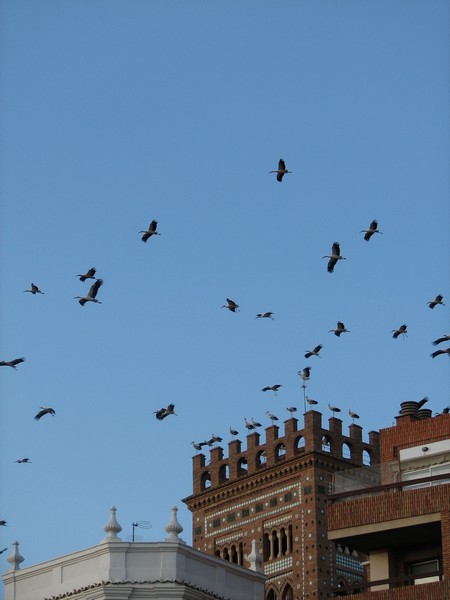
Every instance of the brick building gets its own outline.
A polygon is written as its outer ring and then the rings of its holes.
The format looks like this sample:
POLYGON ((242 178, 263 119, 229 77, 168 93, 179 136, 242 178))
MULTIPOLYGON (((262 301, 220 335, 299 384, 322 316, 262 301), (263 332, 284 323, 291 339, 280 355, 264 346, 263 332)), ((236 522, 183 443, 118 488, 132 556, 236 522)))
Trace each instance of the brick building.
POLYGON ((348 580, 336 595, 355 594, 359 600, 449 600, 450 593, 450 414, 442 414, 432 417, 431 412, 420 408, 421 403, 405 402, 394 426, 380 431, 380 464, 378 469, 358 469, 337 474, 333 491, 327 511, 329 539, 338 544, 345 545, 369 556, 366 565, 368 582, 355 586, 348 580))
POLYGON ((193 515, 193 547, 247 567, 245 556, 249 551, 250 540, 256 539, 262 551, 263 567, 266 577, 266 600, 293 600, 303 598, 325 598, 330 596, 330 590, 338 585, 340 576, 345 575, 345 581, 358 582, 364 578, 364 569, 360 564, 363 557, 343 543, 338 548, 327 540, 326 503, 331 490, 333 474, 337 471, 379 462, 378 432, 370 432, 368 443, 362 441, 362 428, 356 424, 349 425, 349 435, 343 435, 341 420, 333 416, 329 419, 328 430, 322 426, 322 414, 312 409, 304 414, 304 429, 298 429, 298 419, 291 418, 284 422, 284 436, 277 425, 272 425, 265 430, 265 443, 261 442, 259 433, 254 432, 247 435, 245 450, 239 438, 229 442, 227 457, 222 447, 216 447, 211 450, 209 464, 204 454, 193 456, 193 494, 184 500, 193 515))

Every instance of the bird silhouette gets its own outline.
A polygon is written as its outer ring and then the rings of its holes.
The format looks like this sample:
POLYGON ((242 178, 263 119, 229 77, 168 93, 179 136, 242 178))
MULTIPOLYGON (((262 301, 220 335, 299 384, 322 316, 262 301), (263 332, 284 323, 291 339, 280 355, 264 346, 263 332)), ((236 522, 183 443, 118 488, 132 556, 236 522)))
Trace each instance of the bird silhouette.
POLYGON ((332 254, 323 256, 323 258, 329 258, 327 269, 329 273, 333 273, 335 265, 336 265, 339 260, 345 260, 346 258, 347 257, 343 257, 340 253, 340 246, 338 242, 334 242, 332 246, 332 254))
POLYGON ((252 418, 251 420, 251 424, 256 428, 262 427, 262 424, 256 421, 252 418))
POLYGON ((160 233, 156 231, 158 222, 156 220, 152 220, 147 230, 140 231, 139 233, 143 233, 142 240, 143 242, 147 242, 147 241, 151 236, 156 235, 161 235, 160 233))
POLYGON ((9 548, 2 548, 4 549, 0 550, 0 554, 2 554, 9 548))
POLYGON ((278 417, 277 417, 272 413, 269 411, 266 412, 266 413, 270 420, 273 422, 278 420, 278 417))
POLYGON ((266 386, 263 388, 262 389, 263 392, 269 391, 273 391, 275 395, 276 395, 280 387, 282 387, 282 384, 277 384, 270 386, 266 386))
POLYGON ((7 526, 7 521, 5 520, 0 520, 0 526, 7 526))
POLYGON ((337 337, 340 337, 341 334, 346 332, 350 332, 345 326, 343 322, 339 322, 338 320, 336 329, 333 329, 329 330, 329 332, 333 332, 337 337))
POLYGON ((81 282, 83 282, 87 279, 95 279, 96 270, 93 266, 93 268, 91 268, 84 274, 78 274, 77 277, 79 277, 81 282))
POLYGON ((297 412, 297 408, 294 406, 289 406, 291 407, 287 407, 286 409, 291 415, 295 412, 297 412))
POLYGON ((239 432, 231 427, 230 426, 229 431, 232 436, 236 436, 240 433, 239 432))
POLYGON ((8 361, 0 361, 0 366, 8 366, 14 369, 15 370, 17 370, 17 365, 23 363, 25 360, 25 358, 23 357, 8 361))
POLYGON ((258 313, 255 318, 270 318, 270 319, 274 320, 274 313, 269 311, 269 312, 258 313))
POLYGON ((355 419, 359 419, 360 418, 358 414, 349 409, 348 413, 351 418, 353 423, 355 419))
POLYGON ((440 355, 447 354, 449 357, 450 355, 450 347, 449 347, 445 349, 439 349, 433 352, 431 355, 432 358, 435 358, 440 355))
POLYGON ((236 303, 231 299, 227 298, 226 300, 227 304, 222 306, 221 308, 226 308, 230 310, 231 312, 235 312, 239 309, 239 305, 236 303))
POLYGON ((103 279, 97 279, 91 287, 87 295, 82 297, 80 296, 75 297, 74 299, 79 299, 80 305, 84 306, 88 302, 98 303, 100 304, 102 303, 98 300, 96 298, 99 289, 103 284, 103 279))
POLYGON ((341 409, 335 406, 330 406, 332 405, 328 404, 328 407, 331 412, 332 412, 334 418, 334 413, 337 412, 341 412, 341 409))
POLYGON ((305 358, 309 358, 312 356, 316 356, 320 358, 319 354, 320 350, 324 347, 320 344, 314 348, 314 349, 306 351, 305 356, 305 358))
POLYGON ((450 341, 450 335, 446 334, 448 335, 444 335, 439 338, 438 338, 432 342, 433 345, 437 345, 445 341, 450 341))
POLYGON ((404 324, 397 329, 392 330, 393 336, 391 336, 395 339, 396 339, 401 335, 403 336, 403 340, 406 336, 407 338, 407 326, 408 325, 404 324))
POLYGON ((14 462, 21 464, 27 463, 31 463, 31 460, 28 458, 21 458, 23 459, 19 459, 14 462))
POLYGON ((38 286, 33 283, 31 283, 31 288, 27 290, 24 290, 24 292, 28 292, 34 294, 32 295, 39 294, 43 294, 45 293, 41 291, 38 286))
POLYGON ((364 240, 369 241, 373 234, 376 233, 382 234, 382 233, 378 228, 378 224, 377 220, 374 219, 371 223, 368 229, 360 231, 360 233, 365 233, 364 240))
POLYGON ((249 430, 254 430, 255 428, 255 426, 251 423, 246 420, 246 418, 244 418, 244 423, 245 427, 249 430))
POLYGON ((297 373, 301 378, 304 381, 306 381, 310 379, 311 367, 307 366, 297 373))
POLYGON ((293 172, 287 170, 286 168, 285 161, 281 158, 278 163, 278 168, 279 169, 270 171, 269 173, 277 173, 277 178, 276 176, 277 181, 281 183, 283 178, 286 173, 291 173, 293 172))
POLYGON ((203 445, 203 443, 195 443, 193 440, 191 443, 196 450, 199 451, 202 449, 203 445))
POLYGON ((445 304, 443 302, 443 295, 439 294, 440 295, 437 295, 433 301, 430 301, 427 303, 430 309, 434 309, 436 307, 434 306, 440 305, 445 306, 445 304))
POLYGON ((172 414, 176 416, 176 414, 174 411, 175 406, 174 404, 170 404, 165 408, 161 408, 154 412, 155 416, 156 414, 156 419, 161 420, 172 414))
POLYGON ((44 416, 48 414, 53 416, 55 415, 55 411, 53 408, 49 407, 39 407, 42 409, 35 415, 34 419, 37 420, 39 420, 44 416))
POLYGON ((315 400, 307 396, 306 395, 306 399, 305 397, 307 403, 312 406, 313 405, 317 405, 318 403, 319 402, 315 400))

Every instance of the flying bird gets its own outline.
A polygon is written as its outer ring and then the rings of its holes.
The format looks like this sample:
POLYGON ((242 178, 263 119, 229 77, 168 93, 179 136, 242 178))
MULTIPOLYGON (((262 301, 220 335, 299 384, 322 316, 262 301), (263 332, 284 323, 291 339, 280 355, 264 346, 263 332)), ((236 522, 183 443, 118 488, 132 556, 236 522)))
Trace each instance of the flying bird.
POLYGON ((344 260, 347 258, 340 255, 340 246, 338 242, 334 242, 332 246, 332 254, 323 256, 323 258, 329 258, 327 269, 329 273, 333 273, 335 265, 336 265, 339 260, 344 260))
POLYGON ((291 407, 287 407, 286 409, 291 415, 295 412, 297 412, 297 408, 294 406, 289 406, 291 407))
POLYGON ((355 419, 359 419, 360 418, 358 414, 349 409, 348 413, 351 418, 353 423, 355 419))
POLYGON ((23 357, 8 361, 0 361, 0 366, 7 366, 11 367, 16 370, 17 370, 17 365, 23 363, 25 360, 25 358, 23 357))
POLYGON ((339 322, 338 320, 336 329, 332 329, 328 331, 331 332, 333 332, 336 336, 340 337, 341 334, 345 332, 350 332, 345 326, 343 322, 339 322))
POLYGON ((104 284, 102 279, 97 279, 91 287, 87 295, 82 297, 78 296, 73 299, 79 299, 80 305, 84 306, 87 302, 102 303, 96 299, 96 296, 100 287, 104 284))
POLYGON ((49 414, 53 416, 55 415, 55 411, 53 408, 49 407, 40 407, 41 409, 36 415, 34 418, 35 420, 39 420, 44 416, 47 414, 49 414))
POLYGON ((391 336, 395 339, 396 339, 401 335, 403 336, 403 340, 406 336, 407 338, 407 326, 408 325, 404 324, 397 329, 392 330, 393 336, 391 336))
POLYGON ((79 277, 81 282, 83 282, 87 279, 95 279, 96 270, 95 268, 91 268, 84 274, 78 274, 77 277, 79 277))
POLYGON ((232 436, 236 436, 240 433, 239 432, 231 427, 230 426, 229 431, 232 436))
POLYGON ((156 411, 155 410, 156 419, 161 420, 172 414, 176 416, 176 414, 174 411, 175 405, 173 404, 169 404, 167 408, 161 408, 156 411))
POLYGON ((266 412, 266 413, 270 420, 273 422, 278 420, 278 417, 277 417, 272 413, 269 411, 266 412))
POLYGON ((21 464, 22 463, 31 463, 31 460, 28 458, 21 458, 23 459, 19 459, 14 462, 21 464))
POLYGON ((371 223, 368 229, 360 231, 360 233, 365 233, 364 239, 365 241, 369 241, 373 234, 376 233, 382 234, 382 233, 378 228, 378 224, 377 220, 374 219, 371 223))
POLYGON ((320 344, 319 344, 312 350, 306 351, 305 356, 305 358, 309 358, 312 356, 316 356, 320 358, 319 353, 323 346, 320 344))
POLYGON ((239 307, 240 306, 231 299, 227 298, 227 300, 226 298, 227 304, 222 306, 221 308, 226 308, 230 310, 231 312, 235 312, 239 307))
POLYGON ((430 301, 427 303, 430 309, 434 309, 436 305, 441 304, 439 305, 445 306, 445 304, 443 302, 443 295, 439 294, 440 295, 437 295, 433 301, 430 301))
POLYGON ((269 311, 269 312, 258 313, 255 318, 270 318, 270 319, 274 320, 274 313, 269 311))
POLYGON ((160 233, 156 231, 158 222, 156 220, 152 220, 147 230, 142 231, 138 232, 144 234, 141 238, 143 242, 147 242, 148 239, 153 235, 161 235, 160 233))
POLYGON ((278 182, 282 182, 283 176, 287 173, 291 173, 293 172, 287 170, 286 167, 284 159, 280 159, 278 163, 278 168, 279 169, 270 171, 269 173, 277 173, 277 177, 276 177, 278 182))
POLYGON ((5 520, 0 520, 0 526, 7 526, 7 521, 5 520))
POLYGON ((195 443, 193 440, 191 443, 196 450, 199 451, 202 449, 203 445, 203 443, 195 443))
POLYGON ((308 366, 304 368, 303 369, 302 371, 298 371, 298 374, 304 382, 310 379, 310 377, 311 367, 308 366))
POLYGON ((0 550, 0 554, 4 553, 8 548, 3 548, 5 549, 0 550))
POLYGON ((450 341, 450 335, 447 334, 437 339, 432 342, 433 345, 437 345, 445 341, 450 341))
POLYGON ((273 391, 275 395, 276 395, 280 387, 282 387, 282 384, 277 384, 270 386, 266 386, 263 388, 262 389, 263 392, 269 391, 273 391))
POLYGON ((334 413, 337 412, 341 412, 341 409, 335 406, 330 406, 332 405, 328 404, 328 407, 331 412, 332 412, 334 418, 334 413))
POLYGON ((45 293, 41 291, 38 286, 33 283, 31 283, 31 288, 27 290, 24 290, 24 292, 28 292, 33 294, 34 295, 38 293, 40 294, 44 294, 45 293))
POLYGON ((433 352, 431 355, 432 358, 435 358, 440 355, 447 354, 449 357, 450 355, 450 347, 449 347, 445 349, 440 349, 433 352))

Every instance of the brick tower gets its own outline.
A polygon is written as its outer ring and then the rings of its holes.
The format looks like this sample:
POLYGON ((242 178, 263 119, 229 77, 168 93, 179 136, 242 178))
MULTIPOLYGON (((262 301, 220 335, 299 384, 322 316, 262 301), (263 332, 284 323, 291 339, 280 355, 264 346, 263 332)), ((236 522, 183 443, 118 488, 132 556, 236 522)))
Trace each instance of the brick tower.
POLYGON ((223 447, 216 447, 211 450, 209 465, 204 454, 193 456, 193 494, 183 500, 193 514, 193 547, 241 565, 248 566, 246 556, 251 552, 251 540, 256 539, 262 555, 264 572, 267 578, 265 600, 299 600, 305 598, 325 598, 330 596, 330 589, 339 585, 339 577, 344 575, 347 581, 359 582, 364 575, 358 554, 350 548, 328 542, 325 509, 327 497, 331 492, 332 476, 337 471, 379 462, 378 432, 369 432, 369 443, 362 442, 362 428, 355 424, 349 425, 349 436, 342 435, 342 421, 334 416, 329 419, 328 429, 323 428, 321 412, 310 410, 304 414, 304 429, 298 429, 298 420, 292 417, 284 422, 284 436, 280 436, 279 426, 275 425, 266 428, 266 442, 261 444, 259 432, 247 434, 247 446, 244 450, 238 438, 228 443, 228 456, 224 456, 223 447))

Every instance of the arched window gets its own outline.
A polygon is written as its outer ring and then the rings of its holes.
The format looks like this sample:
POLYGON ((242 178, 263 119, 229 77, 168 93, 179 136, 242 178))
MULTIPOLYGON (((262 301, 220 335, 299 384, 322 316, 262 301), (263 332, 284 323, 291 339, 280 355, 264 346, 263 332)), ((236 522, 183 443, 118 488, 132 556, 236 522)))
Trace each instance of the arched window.
POLYGON ((230 559, 232 563, 237 564, 238 564, 238 554, 235 545, 232 545, 230 551, 230 559))
POLYGON ((368 450, 363 450, 363 464, 366 465, 371 465, 371 456, 368 450))
POLYGON ((201 489, 203 490, 207 489, 212 486, 211 485, 211 476, 209 471, 206 471, 202 473, 201 478, 201 489))
POLYGON ((304 437, 300 435, 296 440, 295 443, 295 449, 296 451, 300 451, 304 449, 305 445, 305 439, 304 437))
POLYGON ((229 466, 227 464, 221 465, 219 471, 219 483, 222 483, 228 481, 229 477, 229 466))
POLYGON ((293 591, 292 587, 288 584, 287 583, 284 589, 283 588, 282 596, 282 600, 293 600, 294 596, 293 595, 293 591))
POLYGON ((286 533, 284 528, 282 527, 280 530, 280 535, 281 551, 281 555, 286 555, 288 551, 287 538, 286 533))
POLYGON ((276 447, 275 452, 275 457, 276 459, 280 459, 285 458, 286 450, 285 444, 281 443, 276 447))
POLYGON ((270 552, 270 546, 269 535, 266 533, 264 533, 263 540, 263 561, 267 561, 269 560, 270 552))
POLYGON ((222 551, 222 558, 225 560, 230 561, 230 558, 228 548, 224 547, 222 551))
POLYGON ((246 458, 240 458, 237 465, 237 469, 238 475, 243 475, 247 474, 248 470, 248 464, 246 458))
POLYGON ((351 446, 347 443, 343 443, 342 448, 342 454, 343 458, 350 459, 352 455, 352 451, 351 446))
POLYGON ((258 452, 256 456, 256 466, 257 468, 262 466, 266 464, 267 459, 266 455, 265 450, 262 450, 258 452))
POLYGON ((331 448, 329 436, 323 435, 322 438, 322 451, 325 452, 331 452, 331 448))
POLYGON ((272 589, 270 589, 266 597, 266 600, 277 600, 277 596, 274 590, 272 589))

